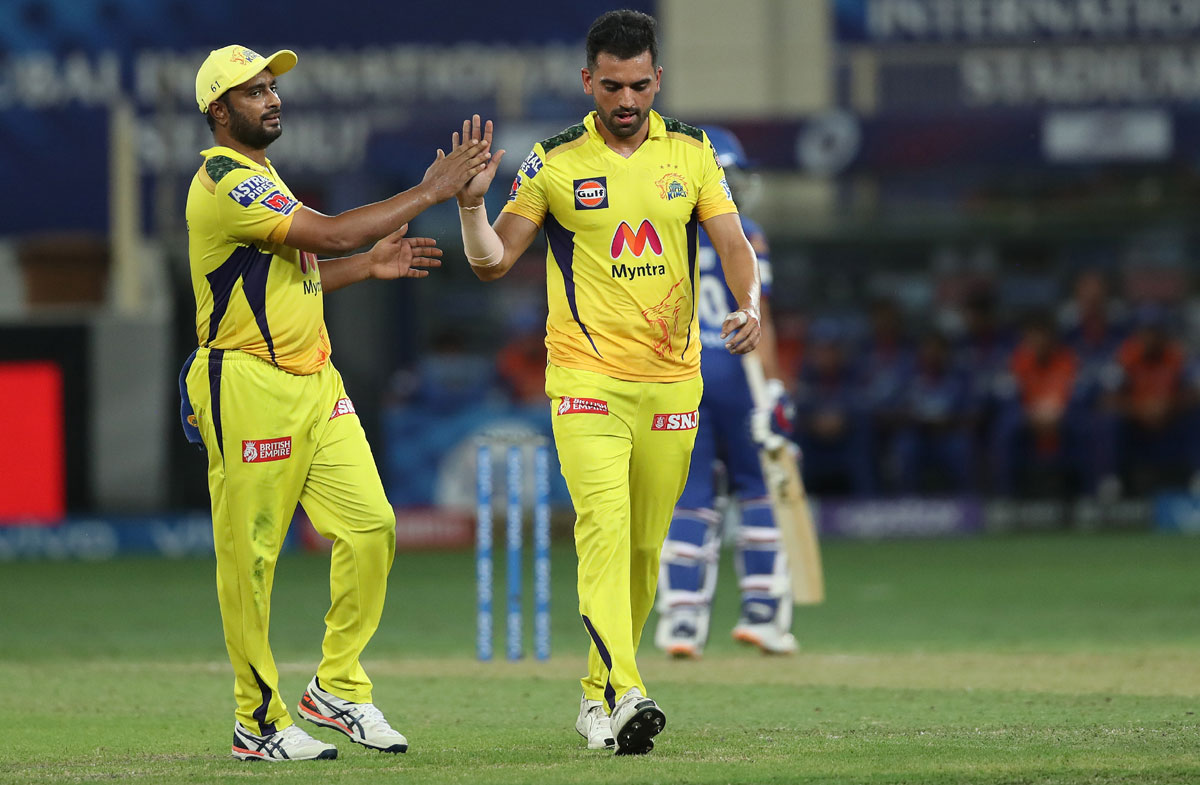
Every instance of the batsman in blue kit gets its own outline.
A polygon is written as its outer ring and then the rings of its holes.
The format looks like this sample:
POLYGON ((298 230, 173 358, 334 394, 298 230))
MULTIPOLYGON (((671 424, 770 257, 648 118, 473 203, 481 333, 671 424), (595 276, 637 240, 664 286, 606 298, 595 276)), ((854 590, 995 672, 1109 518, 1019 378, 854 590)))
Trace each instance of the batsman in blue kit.
MULTIPOLYGON (((792 409, 779 375, 774 336, 767 303, 772 277, 765 239, 759 226, 743 216, 742 225, 759 258, 763 334, 757 352, 763 362, 771 404, 766 411, 755 411, 740 357, 728 353, 720 336, 723 318, 731 311, 732 296, 723 279, 716 254, 706 233, 700 232, 699 285, 696 296, 702 349, 701 362, 704 390, 700 408, 700 422, 686 486, 675 509, 661 560, 658 599, 659 619, 655 639, 656 646, 677 658, 700 658, 708 638, 711 607, 716 585, 724 516, 717 506, 722 495, 740 507, 736 563, 742 600, 740 616, 732 637, 773 654, 794 653, 798 644, 790 631, 792 612, 790 577, 759 461, 758 448, 773 432, 790 435, 792 409), (718 476, 724 476, 727 494, 719 489, 718 476)), ((754 182, 744 169, 749 162, 740 141, 727 128, 705 127, 736 200, 745 210, 753 199, 754 182)))

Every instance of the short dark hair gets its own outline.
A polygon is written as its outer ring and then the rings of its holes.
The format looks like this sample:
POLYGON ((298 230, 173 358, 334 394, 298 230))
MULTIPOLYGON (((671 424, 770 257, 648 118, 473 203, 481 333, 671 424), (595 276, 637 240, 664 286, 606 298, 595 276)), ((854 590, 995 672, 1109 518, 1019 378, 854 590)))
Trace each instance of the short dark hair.
MULTIPOLYGON (((219 101, 225 105, 228 110, 230 107, 228 92, 227 91, 211 101, 209 105, 211 108, 211 104, 219 101)), ((206 110, 205 115, 207 124, 211 132, 215 132, 215 120, 210 110, 206 110)))
POLYGON ((658 52, 657 41, 657 24, 653 17, 641 12, 626 9, 607 12, 595 20, 589 29, 586 40, 587 66, 594 70, 599 53, 604 52, 622 60, 634 58, 646 51, 650 52, 652 64, 657 65, 658 52))

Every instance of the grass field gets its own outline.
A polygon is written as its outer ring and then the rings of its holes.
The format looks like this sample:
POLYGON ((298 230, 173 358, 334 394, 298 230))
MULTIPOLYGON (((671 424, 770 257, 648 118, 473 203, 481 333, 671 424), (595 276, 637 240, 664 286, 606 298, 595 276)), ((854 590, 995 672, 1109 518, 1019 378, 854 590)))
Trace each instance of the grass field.
MULTIPOLYGON (((712 642, 703 662, 672 663, 647 647, 640 658, 647 682, 669 717, 654 753, 633 759, 586 751, 574 730, 585 638, 574 611, 573 556, 568 546, 555 551, 554 657, 548 664, 473 661, 473 575, 470 553, 399 554, 383 624, 364 661, 376 683, 376 701, 412 742, 407 756, 382 756, 342 742, 338 761, 278 765, 238 763, 230 758, 232 679, 221 639, 211 561, 124 560, 105 563, 0 564, 0 677, 6 700, 0 716, 0 783, 198 783, 268 781, 275 783, 997 783, 1200 783, 1200 540, 1146 536, 1049 537, 869 543, 830 542, 825 546, 829 602, 818 609, 796 609, 800 656, 772 660, 745 651, 726 639, 736 613, 731 570, 726 562, 712 642)), ((272 637, 288 701, 293 707, 316 666, 328 593, 323 557, 287 554, 277 572, 272 637)), ((314 735, 336 742, 332 733, 313 728, 314 735)))

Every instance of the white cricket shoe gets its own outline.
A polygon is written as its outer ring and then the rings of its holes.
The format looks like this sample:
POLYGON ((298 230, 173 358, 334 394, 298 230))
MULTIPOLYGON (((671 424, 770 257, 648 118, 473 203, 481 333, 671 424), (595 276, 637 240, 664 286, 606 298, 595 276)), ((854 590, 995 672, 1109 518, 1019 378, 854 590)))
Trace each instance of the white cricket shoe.
POLYGON ((300 715, 312 723, 339 731, 344 734, 352 741, 367 747, 385 752, 404 753, 408 748, 408 741, 404 735, 392 728, 380 710, 371 703, 354 703, 338 697, 320 688, 318 681, 314 676, 298 705, 300 715))
POLYGON ((587 740, 587 749, 611 749, 615 747, 615 740, 612 733, 610 719, 605 710, 601 701, 588 700, 585 695, 581 700, 580 709, 575 727, 578 733, 587 740))
POLYGON ((235 722, 232 750, 233 757, 243 760, 287 761, 325 759, 337 759, 337 747, 316 740, 295 724, 267 736, 259 736, 252 733, 239 722, 235 722))
POLYGON ((654 746, 653 737, 657 735, 664 729, 666 720, 664 713, 653 700, 642 695, 637 687, 631 689, 617 702, 611 717, 611 724, 614 731, 617 747, 615 755, 624 755, 644 754, 650 752, 654 746))
POLYGON ((735 640, 756 646, 765 654, 787 655, 795 653, 798 648, 798 642, 792 633, 780 630, 773 622, 759 623, 752 623, 743 619, 733 628, 732 636, 735 640))

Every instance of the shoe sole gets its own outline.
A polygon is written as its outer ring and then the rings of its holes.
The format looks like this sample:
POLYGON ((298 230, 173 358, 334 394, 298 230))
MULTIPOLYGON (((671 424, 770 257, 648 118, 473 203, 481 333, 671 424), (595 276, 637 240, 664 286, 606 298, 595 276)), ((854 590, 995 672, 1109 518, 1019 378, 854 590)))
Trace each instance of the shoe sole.
POLYGON ((408 744, 394 744, 387 747, 370 744, 357 738, 348 731, 342 723, 320 714, 305 704, 306 698, 310 703, 311 699, 306 692, 298 706, 299 712, 303 718, 312 724, 334 730, 344 735, 352 742, 373 750, 395 754, 407 753, 408 744))
POLYGON ((667 655, 675 659, 689 659, 698 660, 702 657, 700 651, 695 647, 685 644, 676 644, 666 648, 667 655))
POLYGON ((282 759, 269 757, 264 754, 246 750, 240 752, 238 748, 234 748, 232 752, 233 757, 241 761, 252 762, 290 762, 312 760, 332 760, 337 758, 337 748, 324 750, 313 758, 292 758, 282 759))
POLYGON ((615 755, 637 755, 649 753, 654 747, 653 737, 661 733, 665 726, 665 714, 651 701, 646 701, 638 706, 634 714, 616 735, 617 748, 615 755))
POLYGON ((740 642, 755 646, 763 653, 769 655, 786 655, 795 653, 798 648, 780 649, 773 649, 765 645, 760 637, 749 632, 741 630, 734 630, 732 634, 733 639, 740 642))

